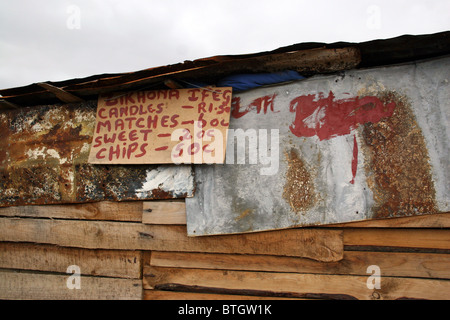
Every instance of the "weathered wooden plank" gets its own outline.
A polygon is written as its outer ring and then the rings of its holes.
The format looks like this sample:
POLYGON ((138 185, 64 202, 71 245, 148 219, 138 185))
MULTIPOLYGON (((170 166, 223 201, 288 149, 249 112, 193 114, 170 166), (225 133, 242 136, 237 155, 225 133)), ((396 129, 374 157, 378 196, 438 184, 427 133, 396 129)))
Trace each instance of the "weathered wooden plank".
POLYGON ((115 202, 104 201, 100 202, 79 204, 53 205, 46 205, 24 206, 10 207, 0 208, 0 216, 19 217, 52 218, 68 219, 91 220, 133 221, 138 222, 142 222, 142 214, 143 202, 138 201, 122 202, 115 202))
POLYGON ((224 294, 207 293, 185 292, 168 291, 152 290, 144 290, 144 296, 143 300, 305 300, 307 299, 291 298, 283 298, 270 296, 270 297, 251 295, 224 294))
POLYGON ((67 283, 72 274, 64 275, 17 272, 5 270, 0 270, 0 299, 15 300, 138 300, 142 299, 142 284, 141 280, 95 277, 81 276, 80 281, 80 289, 69 289, 67 283))
POLYGON ((84 99, 83 99, 72 94, 62 89, 47 83, 37 83, 37 85, 47 90, 48 91, 53 93, 57 98, 63 102, 67 103, 71 103, 84 102, 84 99))
POLYGON ((379 246, 396 247, 419 248, 450 249, 450 230, 446 229, 388 229, 354 228, 344 228, 344 245, 351 246, 379 246))
POLYGON ((255 255, 215 254, 171 252, 165 252, 153 251, 151 257, 144 258, 144 265, 160 267, 210 269, 248 271, 257 271, 326 274, 347 275, 367 275, 367 266, 376 265, 380 268, 382 276, 405 277, 414 277, 444 279, 450 279, 450 254, 410 253, 375 252, 355 251, 345 251, 343 260, 333 262, 320 262, 305 258, 255 255))
POLYGON ((72 265, 78 265, 82 275, 104 276, 108 277, 138 279, 141 277, 141 269, 142 253, 138 251, 108 250, 93 250, 61 247, 49 245, 39 245, 27 243, 10 243, 0 242, 0 268, 7 269, 33 270, 38 271, 65 273, 68 267, 72 265))
POLYGON ((393 218, 376 220, 371 220, 339 224, 329 225, 326 227, 353 228, 450 228, 450 213, 444 213, 440 214, 432 214, 420 216, 416 216, 399 218, 393 218))
POLYGON ((45 243, 63 246, 98 249, 143 250, 175 251, 229 253, 282 255, 306 257, 321 261, 336 261, 342 259, 343 251, 342 230, 299 229, 221 236, 199 237, 188 237, 185 226, 148 225, 128 222, 89 221, 9 218, 0 218, 0 241, 45 243))
POLYGON ((201 288, 207 290, 211 288, 219 288, 227 290, 280 293, 286 293, 306 298, 316 297, 321 298, 354 298, 363 300, 384 299, 389 300, 406 298, 413 299, 450 299, 450 281, 444 280, 386 277, 381 277, 381 289, 369 289, 367 285, 370 276, 328 275, 263 272, 233 271, 171 268, 151 267, 146 266, 144 270, 144 289, 153 289, 160 290, 166 287, 176 288, 178 286, 201 288))
POLYGON ((15 104, 4 99, 0 99, 0 109, 17 109, 21 108, 21 107, 15 104))
POLYGON ((186 225, 186 207, 184 201, 152 201, 150 202, 144 202, 143 207, 142 222, 145 224, 161 224, 186 225))

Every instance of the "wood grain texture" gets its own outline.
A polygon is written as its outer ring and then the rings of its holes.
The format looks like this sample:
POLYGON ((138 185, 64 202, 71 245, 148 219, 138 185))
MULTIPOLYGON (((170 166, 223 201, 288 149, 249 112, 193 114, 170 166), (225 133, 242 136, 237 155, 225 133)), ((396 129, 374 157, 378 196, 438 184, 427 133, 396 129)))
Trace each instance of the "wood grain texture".
POLYGON ((68 219, 91 220, 131 221, 138 222, 142 222, 142 214, 143 202, 115 202, 101 201, 103 202, 63 205, 43 205, 21 206, 0 208, 0 216, 15 217, 30 217, 41 218, 68 219))
POLYGON ((0 242, 0 268, 9 269, 30 270, 52 272, 65 273, 68 267, 72 265, 79 266, 83 275, 103 276, 108 277, 139 279, 141 275, 142 252, 138 251, 108 250, 94 250, 74 248, 68 248, 50 245, 23 243, 10 243, 0 242))
POLYGON ((163 252, 153 251, 151 257, 144 258, 144 265, 148 266, 180 268, 212 269, 225 270, 252 271, 284 272, 322 274, 349 275, 367 275, 368 266, 375 265, 379 266, 383 276, 400 277, 412 277, 429 278, 450 279, 450 254, 410 253, 376 252, 352 251, 345 251, 343 259, 335 262, 325 262, 315 261, 307 258, 283 257, 264 255, 207 254, 202 253, 163 252))
POLYGON ((71 275, 44 274, 40 273, 18 272, 4 270, 0 270, 0 299, 15 300, 138 300, 142 299, 143 292, 141 280, 94 277, 81 276, 80 283, 80 289, 68 289, 67 285, 67 281, 71 275))
POLYGON ((343 247, 342 234, 341 230, 295 229, 224 236, 188 237, 185 226, 146 225, 138 223, 62 220, 9 218, 0 218, 0 241, 44 243, 70 247, 97 249, 144 250, 171 251, 204 252, 252 254, 263 254, 306 257, 321 261, 337 261, 343 258, 343 247))
POLYGON ((149 202, 143 202, 143 213, 142 222, 145 224, 165 224, 182 225, 186 225, 186 209, 184 201, 153 201, 149 202))
POLYGON ((172 288, 179 286, 208 290, 212 288, 229 290, 236 290, 236 292, 251 291, 257 292, 284 293, 303 298, 329 298, 333 297, 366 300, 384 299, 388 300, 403 299, 450 299, 450 281, 446 280, 424 279, 392 277, 381 277, 381 289, 368 289, 367 282, 370 275, 364 276, 308 274, 263 272, 235 271, 150 267, 146 266, 144 270, 144 289, 153 289, 160 290, 167 287, 172 288))
POLYGON ((390 229, 368 228, 344 228, 344 245, 351 246, 379 246, 394 247, 417 248, 450 249, 450 230, 446 229, 390 229))
POLYGON ((416 216, 398 218, 380 219, 376 219, 364 221, 329 225, 327 227, 349 228, 450 228, 450 213, 441 213, 439 214, 431 214, 416 216))

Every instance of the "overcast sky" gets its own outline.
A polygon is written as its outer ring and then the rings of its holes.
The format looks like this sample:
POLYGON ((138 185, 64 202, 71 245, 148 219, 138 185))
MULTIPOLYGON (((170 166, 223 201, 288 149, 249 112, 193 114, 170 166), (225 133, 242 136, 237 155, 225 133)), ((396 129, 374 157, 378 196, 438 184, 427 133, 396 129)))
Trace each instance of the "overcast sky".
POLYGON ((427 34, 450 30, 450 0, 275 0, 118 0, 0 0, 0 89, 26 85, 37 82, 65 80, 106 73, 129 72, 175 63, 218 55, 243 54, 273 50, 283 46, 305 42, 321 42, 330 43, 340 41, 357 42, 394 37, 405 34, 427 34))

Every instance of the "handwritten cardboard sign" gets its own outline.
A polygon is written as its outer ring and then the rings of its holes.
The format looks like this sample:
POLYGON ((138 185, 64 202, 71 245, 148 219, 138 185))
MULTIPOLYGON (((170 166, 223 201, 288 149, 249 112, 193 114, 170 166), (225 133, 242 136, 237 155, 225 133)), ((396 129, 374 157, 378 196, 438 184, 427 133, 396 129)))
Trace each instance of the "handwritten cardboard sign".
POLYGON ((225 158, 226 139, 230 116, 232 88, 209 88, 179 89, 136 92, 118 96, 112 94, 99 96, 97 111, 95 131, 88 161, 95 164, 131 164, 204 163, 223 163, 225 158))

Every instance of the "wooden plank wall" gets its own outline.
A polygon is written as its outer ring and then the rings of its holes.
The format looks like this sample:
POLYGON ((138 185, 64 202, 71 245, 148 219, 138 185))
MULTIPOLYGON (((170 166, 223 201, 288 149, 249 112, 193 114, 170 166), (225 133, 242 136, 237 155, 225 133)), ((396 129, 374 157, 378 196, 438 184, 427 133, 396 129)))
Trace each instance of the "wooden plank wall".
POLYGON ((252 299, 376 299, 450 299, 450 213, 310 228, 303 228, 246 234, 192 238, 186 236, 185 201, 154 201, 150 202, 103 202, 87 204, 16 207, 0 209, 0 299, 147 299, 152 300, 191 299, 227 300, 252 299), (69 289, 74 276, 69 266, 78 266, 80 273, 79 289, 69 289), (374 275, 372 266, 376 266, 381 274, 379 288, 367 286, 373 283, 374 275))

